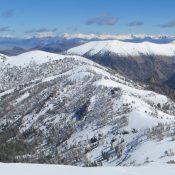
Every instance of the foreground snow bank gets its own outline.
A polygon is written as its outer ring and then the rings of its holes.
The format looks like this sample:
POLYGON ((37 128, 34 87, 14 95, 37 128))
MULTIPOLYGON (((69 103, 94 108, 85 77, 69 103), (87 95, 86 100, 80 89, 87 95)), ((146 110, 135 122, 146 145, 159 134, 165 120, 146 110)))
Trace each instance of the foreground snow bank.
POLYGON ((53 165, 23 164, 2 164, 4 163, 0 164, 0 174, 5 175, 90 175, 140 175, 174 175, 175 173, 175 165, 155 165, 136 167, 106 167, 86 168, 67 166, 53 165))

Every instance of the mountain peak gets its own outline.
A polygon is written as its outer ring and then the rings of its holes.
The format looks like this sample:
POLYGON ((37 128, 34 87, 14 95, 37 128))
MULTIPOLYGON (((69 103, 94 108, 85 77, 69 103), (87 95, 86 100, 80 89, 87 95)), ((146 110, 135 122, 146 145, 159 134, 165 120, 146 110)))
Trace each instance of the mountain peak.
POLYGON ((110 53, 115 54, 119 56, 139 56, 146 55, 144 56, 151 55, 155 55, 160 56, 158 55, 165 56, 175 56, 175 45, 170 43, 171 44, 157 44, 149 42, 136 43, 119 41, 117 40, 107 40, 105 41, 94 41, 78 46, 68 50, 67 53, 71 54, 84 55, 94 55, 98 54, 102 55, 106 53, 110 53))

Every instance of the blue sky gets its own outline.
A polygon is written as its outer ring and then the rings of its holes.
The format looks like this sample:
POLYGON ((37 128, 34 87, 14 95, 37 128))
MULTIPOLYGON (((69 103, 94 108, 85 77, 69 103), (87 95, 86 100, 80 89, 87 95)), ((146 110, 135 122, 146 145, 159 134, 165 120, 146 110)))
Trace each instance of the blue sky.
POLYGON ((23 36, 28 36, 40 34, 54 34, 58 35, 64 33, 103 33, 114 34, 131 33, 135 34, 139 33, 154 34, 174 34, 175 28, 175 0, 0 0, 0 36, 6 35, 23 36))

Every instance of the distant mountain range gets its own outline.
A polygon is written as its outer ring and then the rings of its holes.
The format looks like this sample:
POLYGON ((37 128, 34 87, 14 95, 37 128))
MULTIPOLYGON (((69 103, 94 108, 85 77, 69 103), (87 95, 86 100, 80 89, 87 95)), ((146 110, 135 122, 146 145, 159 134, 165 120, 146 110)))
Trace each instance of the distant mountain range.
POLYGON ((93 40, 115 40, 135 42, 143 42, 145 41, 162 44, 171 42, 175 40, 175 36, 173 35, 155 35, 137 34, 123 34, 119 35, 101 34, 70 34, 66 34, 65 33, 64 38, 69 39, 79 39, 92 41, 93 40))
POLYGON ((27 39, 13 38, 0 38, 0 53, 3 53, 10 56, 13 55, 17 55, 23 53, 27 51, 34 50, 42 50, 50 52, 54 52, 56 53, 61 52, 72 47, 79 45, 82 43, 87 42, 87 41, 82 42, 84 41, 77 39, 66 39, 63 37, 46 37, 42 38, 31 38, 27 39))
POLYGON ((35 50, 41 50, 50 52, 59 53, 75 46, 86 43, 90 41, 112 40, 118 40, 128 42, 132 42, 137 43, 146 41, 161 44, 173 42, 175 40, 175 36, 167 35, 146 35, 142 34, 138 35, 130 35, 132 34, 124 35, 116 35, 96 34, 66 34, 62 36, 50 37, 36 38, 38 37, 28 38, 16 38, 4 37, 0 37, 0 53, 3 53, 7 55, 15 55, 26 52, 26 51, 35 50))

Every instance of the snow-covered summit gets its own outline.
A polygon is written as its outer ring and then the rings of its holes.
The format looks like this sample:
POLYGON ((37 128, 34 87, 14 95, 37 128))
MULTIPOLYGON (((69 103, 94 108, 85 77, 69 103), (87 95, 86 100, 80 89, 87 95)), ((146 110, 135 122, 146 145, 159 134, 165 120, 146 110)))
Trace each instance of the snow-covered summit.
MULTIPOLYGON (((56 54, 43 51, 35 50, 37 51, 32 51, 28 52, 15 56, 5 56, 6 58, 5 62, 6 64, 10 64, 12 66, 26 66, 30 64, 31 62, 35 62, 37 64, 41 64, 49 61, 50 60, 55 60, 62 59, 63 57, 63 56, 56 54)), ((4 60, 0 60, 1 63, 4 60)))
POLYGON ((107 53, 111 53, 115 54, 119 56, 144 56, 142 55, 148 56, 152 55, 163 56, 175 56, 175 45, 170 43, 168 44, 157 44, 149 42, 136 43, 119 41, 117 40, 108 40, 106 41, 94 41, 78 46, 68 50, 67 53, 69 54, 86 55, 90 55, 90 56, 98 54, 102 55, 107 53))
POLYGON ((1 54, 0 55, 0 63, 2 63, 2 62, 7 65, 8 63, 11 66, 15 66, 19 67, 20 66, 24 67, 30 65, 32 63, 38 64, 42 64, 56 60, 58 60, 66 58, 72 58, 72 57, 76 59, 83 60, 92 64, 92 61, 86 59, 79 56, 69 55, 62 55, 48 52, 37 50, 34 51, 26 52, 22 54, 15 56, 8 56, 1 54))

